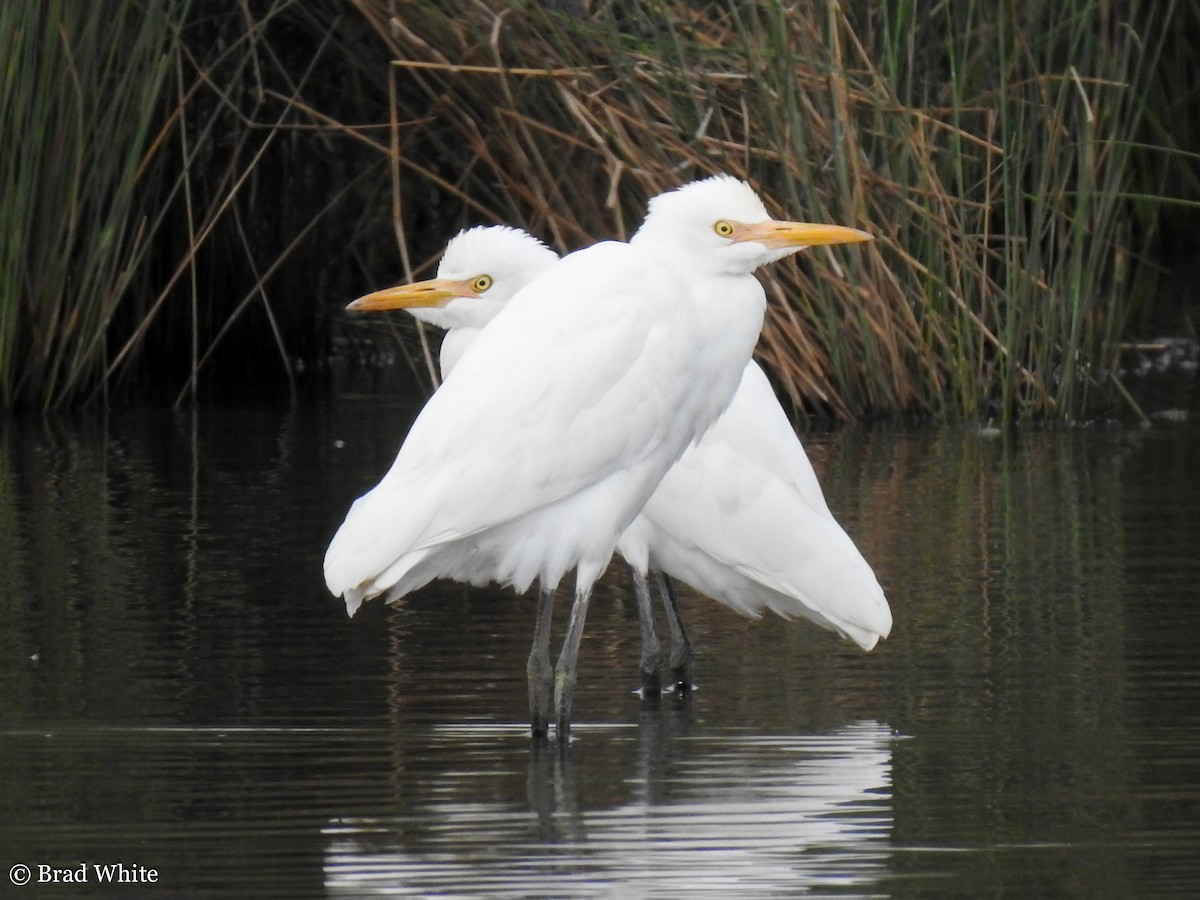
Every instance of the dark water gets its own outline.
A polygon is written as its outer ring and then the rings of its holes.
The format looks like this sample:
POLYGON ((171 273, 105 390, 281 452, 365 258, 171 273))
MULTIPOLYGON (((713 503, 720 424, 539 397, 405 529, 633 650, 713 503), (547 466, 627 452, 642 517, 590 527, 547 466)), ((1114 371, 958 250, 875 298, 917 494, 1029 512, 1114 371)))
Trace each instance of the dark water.
POLYGON ((526 736, 524 666, 534 617, 532 599, 447 584, 420 591, 399 608, 366 607, 354 621, 325 592, 319 567, 324 547, 350 501, 385 469, 414 409, 401 403, 347 395, 328 408, 123 413, 83 420, 0 424, 0 896, 358 897, 363 896, 639 897, 1200 896, 1200 427, 1168 420, 1142 428, 1031 430, 1007 440, 970 429, 846 430, 805 439, 834 508, 874 564, 894 606, 894 635, 869 656, 804 622, 745 621, 698 597, 684 596, 698 650, 698 692, 645 704, 635 694, 639 635, 631 593, 616 566, 598 589, 583 646, 573 745, 537 747, 526 736), (156 884, 103 886, 93 865, 154 868, 156 884), (88 885, 37 883, 43 865, 77 874, 83 862, 88 885), (10 886, 12 866, 30 865, 34 884, 10 886))

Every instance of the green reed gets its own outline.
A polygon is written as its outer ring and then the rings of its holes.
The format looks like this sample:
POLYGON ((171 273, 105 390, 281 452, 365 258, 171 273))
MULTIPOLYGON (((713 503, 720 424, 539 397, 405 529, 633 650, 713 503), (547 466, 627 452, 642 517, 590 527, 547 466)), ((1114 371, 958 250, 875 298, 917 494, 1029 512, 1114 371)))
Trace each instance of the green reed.
MULTIPOLYGON (((294 120, 317 62, 329 59, 331 5, 280 0, 253 4, 205 4, 184 0, 13 0, 0 5, 0 31, 5 41, 0 117, 6 141, 0 171, 0 409, 43 408, 104 399, 136 382, 160 397, 188 397, 206 364, 241 331, 244 358, 275 358, 290 377, 292 350, 320 319, 309 296, 294 304, 281 304, 267 282, 309 285, 321 276, 310 271, 293 278, 285 267, 330 210, 362 186, 361 171, 328 180, 297 161, 321 157, 294 140, 294 120), (295 41, 308 42, 304 53, 295 52, 295 41), (296 190, 297 182, 323 188, 296 190)), ((320 141, 345 130, 333 124, 322 134, 306 126, 320 141)))
POLYGON ((0 213, 3 217, 3 236, 0 240, 0 406, 13 406, 20 397, 41 397, 46 405, 79 392, 104 369, 107 325, 138 275, 150 238, 138 187, 152 142, 159 97, 170 70, 169 45, 177 26, 165 8, 130 2, 0 3, 0 31, 6 43, 0 115, 6 146, 0 157, 0 213))

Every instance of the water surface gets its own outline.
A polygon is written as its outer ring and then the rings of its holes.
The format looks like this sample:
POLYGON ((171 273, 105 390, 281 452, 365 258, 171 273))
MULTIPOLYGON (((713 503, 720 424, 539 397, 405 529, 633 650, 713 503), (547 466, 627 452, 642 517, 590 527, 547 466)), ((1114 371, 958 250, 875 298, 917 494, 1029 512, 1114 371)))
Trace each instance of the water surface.
POLYGON ((159 880, 145 896, 357 897, 362 896, 681 897, 1200 896, 1200 436, 1196 425, 1030 430, 1005 438, 969 428, 849 429, 804 437, 834 509, 874 565, 894 607, 894 634, 870 655, 805 622, 749 621, 685 592, 685 613, 698 648, 696 692, 648 703, 637 696, 638 628, 632 595, 618 565, 602 580, 588 617, 571 747, 533 744, 526 735, 524 670, 535 604, 502 590, 435 584, 390 609, 371 603, 352 621, 323 588, 320 557, 348 504, 387 468, 415 406, 357 394, 290 410, 256 407, 0 423, 0 878, 4 897, 131 895, 96 883, 93 864, 154 867, 159 880), (92 874, 88 885, 38 884, 39 865, 76 870, 82 861, 92 874), (35 884, 9 889, 11 866, 30 865, 35 884))

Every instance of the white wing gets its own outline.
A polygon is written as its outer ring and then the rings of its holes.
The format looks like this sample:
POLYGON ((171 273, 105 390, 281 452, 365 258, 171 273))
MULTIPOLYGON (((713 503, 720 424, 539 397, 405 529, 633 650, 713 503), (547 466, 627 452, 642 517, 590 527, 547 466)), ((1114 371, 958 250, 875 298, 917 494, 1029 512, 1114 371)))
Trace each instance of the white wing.
POLYGON ((868 650, 890 631, 892 620, 889 606, 869 564, 830 513, 810 463, 762 371, 751 362, 728 410, 668 473, 620 543, 621 553, 632 553, 634 565, 652 565, 745 615, 758 616, 766 608, 786 617, 803 616, 843 634, 868 650))

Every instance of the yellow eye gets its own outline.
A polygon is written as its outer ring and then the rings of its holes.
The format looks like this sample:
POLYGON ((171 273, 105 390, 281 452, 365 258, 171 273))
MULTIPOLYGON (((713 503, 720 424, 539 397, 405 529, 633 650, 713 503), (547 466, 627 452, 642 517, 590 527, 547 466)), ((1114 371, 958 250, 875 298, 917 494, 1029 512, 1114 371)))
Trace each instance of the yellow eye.
POLYGON ((474 279, 471 284, 474 291, 478 293, 484 293, 493 285, 493 278, 489 275, 485 274, 481 274, 474 279))
POLYGON ((726 220, 718 220, 713 226, 714 232, 721 237, 728 238, 734 234, 735 229, 734 224, 726 220))

